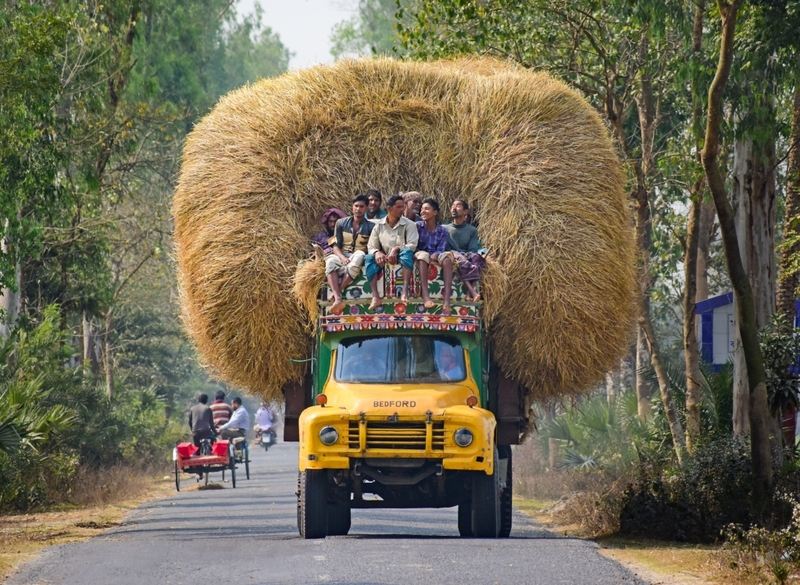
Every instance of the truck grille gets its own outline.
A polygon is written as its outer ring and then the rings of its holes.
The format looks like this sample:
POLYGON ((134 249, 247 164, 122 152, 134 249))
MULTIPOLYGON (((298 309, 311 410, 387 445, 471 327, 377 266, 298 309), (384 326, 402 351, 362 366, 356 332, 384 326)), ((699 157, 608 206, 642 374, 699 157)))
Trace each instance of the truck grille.
MULTIPOLYGON (((425 451, 427 427, 431 426, 431 449, 435 451, 444 451, 444 421, 437 421, 427 424, 423 421, 417 422, 388 422, 366 421, 366 450, 410 450, 425 451)), ((360 423, 356 421, 350 421, 349 428, 349 449, 360 450, 359 437, 359 429, 360 423)))

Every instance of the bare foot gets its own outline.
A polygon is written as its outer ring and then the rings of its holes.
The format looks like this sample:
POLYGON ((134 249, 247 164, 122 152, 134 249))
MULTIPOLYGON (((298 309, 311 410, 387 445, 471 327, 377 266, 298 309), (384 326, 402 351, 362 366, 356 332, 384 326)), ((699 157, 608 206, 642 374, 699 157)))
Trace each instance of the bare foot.
POLYGON ((428 300, 424 302, 424 307, 427 309, 433 308, 435 305, 435 304, 432 300, 428 300))
POLYGON ((472 302, 473 299, 472 298, 470 295, 466 295, 464 298, 465 301, 468 302, 472 302))
POLYGON ((451 310, 451 307, 449 303, 445 303, 444 305, 443 303, 443 314, 450 314, 451 310))
POLYGON ((409 300, 408 296, 404 294, 405 295, 401 295, 400 300, 400 301, 404 303, 408 303, 409 301, 409 300))
POLYGON ((481 295, 479 294, 477 294, 473 297, 472 302, 476 302, 476 303, 480 301, 481 299, 481 295))
POLYGON ((336 312, 341 312, 345 307, 346 306, 343 300, 339 299, 334 302, 331 306, 331 312, 338 313, 336 312))
POLYGON ((382 299, 373 297, 372 301, 369 307, 370 310, 373 310, 380 306, 382 302, 382 299))

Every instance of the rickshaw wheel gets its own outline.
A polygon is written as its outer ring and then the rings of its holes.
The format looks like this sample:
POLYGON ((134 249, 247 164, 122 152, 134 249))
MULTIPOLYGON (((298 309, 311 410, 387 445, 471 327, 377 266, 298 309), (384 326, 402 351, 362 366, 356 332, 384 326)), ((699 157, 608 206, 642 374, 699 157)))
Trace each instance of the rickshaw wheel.
POLYGON ((209 482, 209 470, 208 466, 205 467, 204 480, 205 484, 203 485, 208 486, 209 482))
POLYGON ((246 479, 250 480, 249 462, 250 464, 249 455, 249 447, 248 447, 246 442, 245 441, 245 446, 243 450, 243 455, 245 459, 245 461, 246 479))
POLYGON ((176 489, 179 493, 180 489, 180 471, 177 460, 174 462, 175 474, 175 481, 176 489))

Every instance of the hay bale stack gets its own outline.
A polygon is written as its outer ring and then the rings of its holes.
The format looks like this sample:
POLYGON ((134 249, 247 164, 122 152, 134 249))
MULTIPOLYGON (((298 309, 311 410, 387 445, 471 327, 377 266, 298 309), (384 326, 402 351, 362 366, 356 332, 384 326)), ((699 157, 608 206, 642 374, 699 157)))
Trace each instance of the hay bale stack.
MULTIPOLYGON (((630 340, 634 283, 634 255, 622 173, 613 145, 599 117, 579 95, 551 77, 488 59, 425 63, 379 59, 342 62, 291 73, 228 94, 188 137, 173 209, 185 322, 203 360, 230 382, 267 397, 275 397, 281 385, 301 372, 289 359, 309 356, 308 313, 291 294, 296 263, 309 255, 309 237, 319 229, 319 215, 331 205, 349 209, 347 202, 356 191, 375 186, 385 194, 414 189, 446 203, 464 196, 476 209, 481 239, 493 256, 485 277, 487 319, 493 354, 504 370, 529 387, 535 399, 582 392, 616 364, 630 340)), ((308 282, 320 277, 309 266, 301 276, 308 282)))

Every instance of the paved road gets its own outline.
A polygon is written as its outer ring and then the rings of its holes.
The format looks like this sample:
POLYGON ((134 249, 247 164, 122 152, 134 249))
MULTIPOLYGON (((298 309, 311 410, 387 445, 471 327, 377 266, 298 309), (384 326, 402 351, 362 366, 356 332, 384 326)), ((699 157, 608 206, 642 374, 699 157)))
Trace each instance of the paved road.
MULTIPOLYGON (((259 449, 252 450, 251 479, 245 480, 241 469, 236 489, 187 491, 138 507, 123 525, 87 542, 47 548, 41 556, 8 581, 12 584, 127 585, 154 584, 308 584, 442 584, 449 583, 536 585, 644 583, 623 567, 601 556, 593 542, 555 537, 524 516, 516 513, 510 539, 459 539, 456 509, 430 510, 354 510, 350 535, 317 540, 300 540, 296 527, 297 444, 279 444, 267 453, 259 449)), ((187 488, 195 483, 188 475, 182 484, 187 488)))

